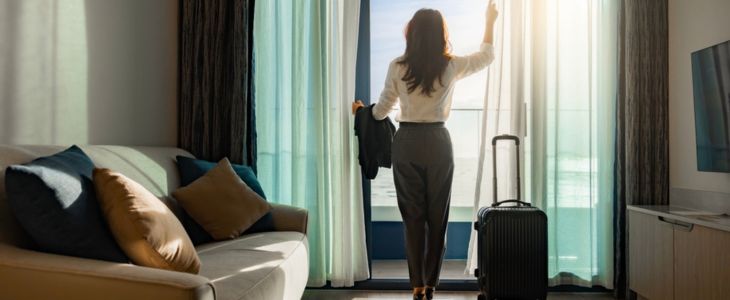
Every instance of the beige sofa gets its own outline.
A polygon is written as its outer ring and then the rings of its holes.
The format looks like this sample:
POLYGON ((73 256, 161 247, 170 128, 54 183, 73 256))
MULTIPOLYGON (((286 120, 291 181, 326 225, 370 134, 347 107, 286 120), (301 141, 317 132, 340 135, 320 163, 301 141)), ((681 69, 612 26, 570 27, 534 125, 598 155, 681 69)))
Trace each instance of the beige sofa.
MULTIPOLYGON (((308 277, 308 247, 306 234, 307 214, 306 210, 285 206, 275 205, 272 212, 277 231, 245 235, 237 239, 201 245, 196 248, 200 257, 202 265, 198 275, 102 261, 57 255, 34 251, 32 242, 9 211, 5 199, 4 175, 6 166, 28 162, 35 158, 52 154, 64 150, 63 146, 0 146, 0 298, 5 299, 256 299, 301 299, 308 277)), ((166 197, 179 186, 179 176, 174 160, 176 155, 192 156, 183 150, 174 148, 106 146, 81 146, 98 167, 106 167, 120 172, 140 183, 167 202, 174 212, 179 210, 174 201, 166 197)))

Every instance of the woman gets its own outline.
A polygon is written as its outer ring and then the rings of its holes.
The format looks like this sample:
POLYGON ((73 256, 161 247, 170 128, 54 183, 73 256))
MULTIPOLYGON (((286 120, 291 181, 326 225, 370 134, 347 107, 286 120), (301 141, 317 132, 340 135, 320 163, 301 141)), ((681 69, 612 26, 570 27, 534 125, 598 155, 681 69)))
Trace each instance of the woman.
MULTIPOLYGON (((373 118, 380 120, 385 118, 399 101, 401 110, 395 120, 401 123, 392 143, 392 155, 393 171, 399 208, 404 222, 410 282, 413 288, 414 299, 432 299, 434 288, 437 284, 445 249, 445 235, 447 227, 452 180, 454 167, 452 146, 449 133, 444 124, 450 113, 453 92, 456 81, 484 69, 494 60, 493 30, 498 14, 495 4, 490 3, 486 13, 486 26, 480 51, 464 57, 450 55, 447 27, 439 10, 422 9, 415 13, 405 29, 406 45, 405 54, 390 63, 384 89, 377 104, 372 109, 373 118)), ((353 113, 364 105, 359 100, 352 104, 353 113)))

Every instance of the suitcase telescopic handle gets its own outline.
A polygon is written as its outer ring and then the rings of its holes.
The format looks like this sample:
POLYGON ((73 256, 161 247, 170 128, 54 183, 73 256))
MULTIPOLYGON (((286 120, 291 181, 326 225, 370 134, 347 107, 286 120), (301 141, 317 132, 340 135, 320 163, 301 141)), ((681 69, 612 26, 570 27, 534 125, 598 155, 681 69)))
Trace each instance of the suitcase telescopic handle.
POLYGON ((496 136, 492 139, 493 152, 493 207, 499 206, 503 203, 518 203, 529 206, 529 204, 521 201, 521 197, 520 168, 520 156, 519 154, 520 140, 518 136, 504 134, 496 136), (516 148, 516 152, 517 186, 518 186, 516 199, 498 202, 497 197, 498 197, 497 186, 497 143, 501 140, 510 140, 514 141, 516 148))
POLYGON ((498 207, 502 205, 502 204, 513 203, 517 203, 518 205, 530 207, 532 205, 529 203, 517 200, 503 200, 505 201, 500 201, 492 204, 492 207, 498 207))

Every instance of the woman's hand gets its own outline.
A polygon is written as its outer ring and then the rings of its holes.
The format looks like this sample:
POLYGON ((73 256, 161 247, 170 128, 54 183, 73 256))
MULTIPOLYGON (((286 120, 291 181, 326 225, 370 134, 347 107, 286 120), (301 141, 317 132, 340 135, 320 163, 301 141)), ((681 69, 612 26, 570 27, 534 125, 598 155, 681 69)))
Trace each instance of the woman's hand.
POLYGON ((486 14, 487 20, 489 24, 494 24, 496 21, 499 15, 499 10, 498 12, 497 7, 493 0, 490 0, 487 10, 486 14))
POLYGON ((364 107, 365 106, 361 100, 356 100, 356 101, 352 103, 352 113, 354 116, 359 109, 364 107))

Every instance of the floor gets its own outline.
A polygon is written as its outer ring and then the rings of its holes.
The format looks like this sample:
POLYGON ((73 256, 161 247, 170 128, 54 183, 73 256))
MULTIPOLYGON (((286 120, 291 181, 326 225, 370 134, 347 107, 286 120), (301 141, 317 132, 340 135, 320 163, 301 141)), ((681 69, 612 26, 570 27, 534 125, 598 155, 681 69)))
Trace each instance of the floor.
MULTIPOLYGON (((408 279, 408 273, 407 262, 404 260, 374 260, 372 263, 372 279, 408 279)), ((445 260, 442 265, 442 269, 440 279, 475 279, 472 275, 463 274, 466 267, 466 260, 445 260)))
MULTIPOLYGON (((355 291, 349 290, 345 291, 327 290, 307 290, 302 299, 305 300, 317 300, 321 299, 334 300, 353 300, 368 299, 389 300, 412 299, 410 292, 393 292, 363 291, 355 291)), ((547 298, 551 300, 609 300, 614 298, 609 294, 570 293, 551 293, 547 298)), ((475 300, 477 297, 477 292, 436 292, 434 299, 449 300, 475 300)))
MULTIPOLYGON (((317 300, 321 299, 344 300, 376 299, 383 300, 412 299, 410 292, 406 291, 366 291, 344 290, 307 290, 302 299, 307 300, 317 300)), ((373 279, 408 279, 408 274, 407 264, 405 260, 374 260, 372 265, 373 279)), ((442 266, 440 279, 473 279, 472 275, 465 275, 464 271, 466 264, 466 260, 445 260, 442 266)), ((613 299, 612 294, 572 293, 551 293, 548 298, 551 300, 606 300, 613 299)), ((435 299, 452 300, 476 300, 478 292, 445 292, 437 292, 435 299)))

